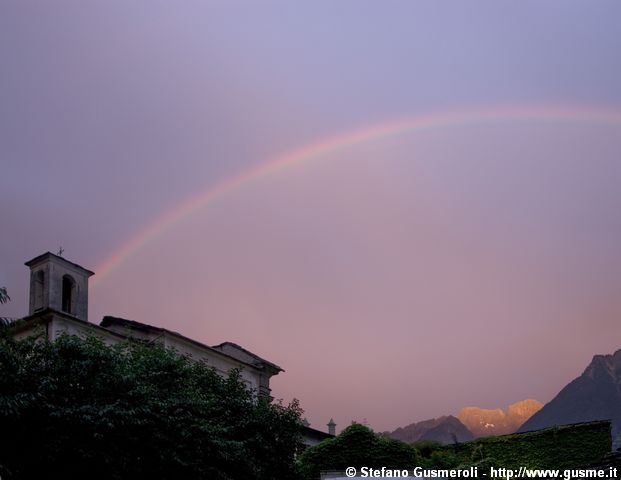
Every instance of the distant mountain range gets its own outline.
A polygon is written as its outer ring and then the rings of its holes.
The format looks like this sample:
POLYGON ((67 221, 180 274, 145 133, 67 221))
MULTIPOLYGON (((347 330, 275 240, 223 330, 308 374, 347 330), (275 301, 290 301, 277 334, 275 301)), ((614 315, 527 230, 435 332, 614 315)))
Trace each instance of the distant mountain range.
POLYGON ((611 355, 595 355, 581 376, 575 379, 566 386, 547 404, 520 427, 519 432, 536 430, 552 426, 598 420, 613 420, 613 437, 617 437, 621 431, 621 349, 611 355))
POLYGON ((464 442, 480 436, 500 435, 538 430, 558 425, 562 425, 600 420, 612 420, 613 449, 621 448, 621 349, 610 355, 595 355, 582 374, 567 385, 548 403, 544 405, 533 399, 520 401, 509 406, 506 412, 500 409, 484 409, 476 407, 464 407, 457 416, 445 416, 412 424, 385 434, 391 437, 410 443, 425 440, 431 440, 443 443, 464 442))
POLYGON ((450 415, 414 423, 402 428, 399 428, 392 432, 386 432, 390 437, 410 443, 426 440, 436 441, 444 444, 468 441, 480 436, 501 435, 515 432, 521 424, 542 407, 542 403, 535 400, 524 400, 508 406, 507 413, 500 409, 483 409, 476 407, 465 407, 459 412, 458 417, 450 415))
POLYGON ((470 430, 475 437, 504 435, 516 432, 524 422, 543 407, 542 403, 536 400, 528 399, 510 405, 506 412, 501 409, 483 409, 476 407, 466 407, 461 410, 458 415, 459 420, 470 430))
POLYGON ((414 423, 402 428, 398 428, 392 432, 387 432, 387 436, 409 443, 426 440, 435 441, 445 444, 457 442, 463 442, 471 440, 474 438, 472 434, 456 417, 450 415, 414 423))

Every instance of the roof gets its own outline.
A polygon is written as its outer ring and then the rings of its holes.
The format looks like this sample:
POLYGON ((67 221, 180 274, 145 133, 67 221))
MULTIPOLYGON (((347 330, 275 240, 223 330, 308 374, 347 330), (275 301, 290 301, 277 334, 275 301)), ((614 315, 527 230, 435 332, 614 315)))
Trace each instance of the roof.
POLYGON ((258 363, 267 365, 278 371, 285 371, 281 367, 271 362, 266 360, 259 356, 249 351, 237 344, 229 341, 216 345, 211 348, 220 349, 228 346, 241 351, 254 359, 258 363))
POLYGON ((48 307, 42 310, 38 311, 31 315, 18 319, 11 323, 9 327, 14 334, 29 329, 31 326, 39 324, 46 324, 54 317, 60 317, 66 320, 86 327, 104 333, 123 339, 126 337, 118 333, 93 323, 88 322, 66 313, 48 307))
POLYGON ((51 257, 61 262, 63 262, 74 267, 78 269, 87 272, 91 276, 95 274, 94 272, 87 269, 76 263, 69 261, 62 257, 54 254, 49 251, 36 257, 24 263, 26 266, 30 267, 39 263, 47 258, 51 257))
POLYGON ((163 328, 154 326, 131 320, 125 319, 120 317, 108 316, 104 316, 101 322, 100 321, 100 326, 106 328, 111 325, 118 325, 130 328, 130 329, 142 331, 147 332, 163 332, 167 331, 163 328))
POLYGON ((271 370, 276 370, 275 374, 284 370, 276 365, 252 353, 233 343, 229 342, 213 347, 207 345, 185 336, 177 332, 160 327, 153 326, 132 320, 110 316, 105 316, 100 323, 101 327, 107 328, 113 325, 116 325, 147 333, 152 332, 163 334, 165 333, 176 337, 219 355, 226 357, 254 368, 261 369, 267 368, 271 370), (239 358, 229 354, 218 348, 226 344, 230 344, 243 351, 257 361, 250 363, 239 358))
POLYGON ((335 435, 319 430, 313 428, 309 426, 304 425, 302 428, 302 433, 303 437, 308 438, 313 438, 320 441, 327 439, 335 438, 335 435))

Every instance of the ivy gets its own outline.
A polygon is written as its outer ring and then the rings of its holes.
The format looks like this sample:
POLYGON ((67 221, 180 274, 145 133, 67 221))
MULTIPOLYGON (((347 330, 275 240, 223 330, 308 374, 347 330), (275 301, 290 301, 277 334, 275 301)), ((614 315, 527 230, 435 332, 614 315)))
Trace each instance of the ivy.
POLYGON ((377 434, 364 425, 354 423, 342 431, 340 435, 332 439, 328 439, 315 446, 309 448, 298 458, 302 477, 306 480, 315 480, 319 478, 321 471, 338 470, 344 470, 348 467, 361 467, 401 469, 409 469, 418 464, 419 456, 415 448, 405 443, 377 434))

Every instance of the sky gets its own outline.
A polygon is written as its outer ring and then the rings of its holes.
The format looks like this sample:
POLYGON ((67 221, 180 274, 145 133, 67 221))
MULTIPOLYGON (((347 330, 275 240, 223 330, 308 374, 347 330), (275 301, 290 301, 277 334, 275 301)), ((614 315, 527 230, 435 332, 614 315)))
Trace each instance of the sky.
POLYGON ((6 0, 0 3, 0 280, 12 299, 0 308, 0 317, 27 315, 28 269, 22 263, 46 251, 64 250, 64 257, 96 272, 90 287, 89 321, 111 314, 167 328, 211 345, 231 340, 285 368, 272 382, 273 395, 287 402, 297 397, 311 425, 320 430, 333 417, 339 430, 356 420, 381 431, 456 412, 466 406, 502 408, 527 397, 546 402, 586 367, 593 355, 621 349, 621 188, 621 36, 618 29, 619 1, 315 1, 311 2, 6 0))

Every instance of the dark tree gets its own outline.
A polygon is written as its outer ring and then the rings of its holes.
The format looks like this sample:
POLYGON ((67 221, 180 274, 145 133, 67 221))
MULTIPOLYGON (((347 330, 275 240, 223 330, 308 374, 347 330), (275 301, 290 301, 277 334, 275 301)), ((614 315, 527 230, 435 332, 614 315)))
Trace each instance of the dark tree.
POLYGON ((0 304, 3 304, 9 301, 10 299, 6 287, 0 287, 0 304))
POLYGON ((286 406, 257 397, 247 390, 237 371, 224 379, 204 364, 195 362, 164 348, 131 343, 109 346, 93 338, 85 340, 65 335, 53 342, 28 340, 16 342, 5 334, 0 340, 0 477, 4 480, 38 478, 43 471, 50 478, 129 479, 295 479, 294 455, 299 445, 301 411, 296 402, 286 406))
POLYGON ((419 462, 419 455, 415 448, 403 442, 376 434, 366 426, 359 424, 353 424, 344 430, 336 438, 325 440, 319 444, 309 448, 299 457, 299 465, 302 476, 305 480, 313 480, 319 478, 320 472, 328 470, 344 470, 348 467, 354 467, 358 469, 362 466, 376 468, 413 469, 419 462))

